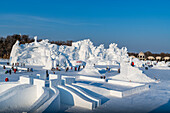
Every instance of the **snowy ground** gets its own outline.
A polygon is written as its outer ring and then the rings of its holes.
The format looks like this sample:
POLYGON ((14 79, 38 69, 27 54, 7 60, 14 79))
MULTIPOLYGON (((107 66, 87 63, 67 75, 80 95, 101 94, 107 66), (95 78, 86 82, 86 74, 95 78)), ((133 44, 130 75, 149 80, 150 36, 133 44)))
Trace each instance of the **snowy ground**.
MULTIPOLYGON (((81 112, 86 113, 97 113, 110 112, 121 113, 119 112, 126 113, 134 113, 139 112, 143 113, 152 112, 161 112, 163 111, 170 112, 170 101, 169 103, 170 95, 170 68, 157 67, 155 68, 149 68, 149 70, 144 70, 146 69, 141 68, 147 76, 153 79, 154 79, 154 75, 157 79, 161 79, 159 83, 154 83, 150 84, 151 86, 150 90, 137 94, 122 98, 117 98, 110 95, 104 92, 100 94, 95 93, 95 91, 87 89, 84 89, 86 92, 101 99, 102 101, 102 105, 93 110, 88 110, 83 108, 61 104, 61 112, 68 112, 77 113, 81 112)), ((43 68, 39 66, 25 66, 28 67, 32 67, 34 68, 34 72, 28 72, 24 71, 20 72, 17 72, 17 74, 12 73, 12 75, 6 74, 4 74, 5 70, 3 70, 1 66, 0 69, 0 82, 4 82, 5 77, 9 77, 10 82, 13 82, 18 80, 20 75, 29 75, 36 78, 36 74, 40 74, 45 76, 45 70, 41 69, 43 68)), ((99 88, 111 89, 122 90, 128 90, 129 88, 130 87, 126 87, 114 85, 109 84, 105 82, 99 82, 84 80, 79 80, 81 81, 77 81, 77 83, 81 83, 89 85, 98 87, 99 88)), ((109 73, 105 71, 106 66, 97 66, 96 64, 95 68, 99 71, 99 75, 97 76, 98 75, 94 76, 99 79, 101 75, 112 76, 118 75, 117 70, 120 66, 110 66, 112 71, 109 73)), ((70 76, 77 76, 82 75, 78 72, 74 72, 76 71, 69 70, 68 72, 62 71, 56 71, 55 70, 56 74, 60 74, 70 76)), ((2 65, 5 62, 1 62, 2 65)), ((50 74, 53 71, 49 71, 50 74)))
POLYGON ((170 112, 170 108, 167 107, 170 106, 169 98, 170 100, 170 70, 152 69, 148 69, 150 70, 144 70, 144 73, 148 75, 149 77, 154 78, 154 76, 155 76, 160 79, 160 83, 156 84, 151 84, 151 87, 149 91, 146 91, 142 93, 133 95, 128 97, 122 98, 116 98, 109 95, 107 96, 106 94, 105 98, 107 98, 107 101, 101 106, 92 111, 91 110, 81 109, 77 107, 72 107, 69 109, 65 111, 69 112, 73 112, 78 113, 78 112, 91 113, 98 113, 110 112, 121 113, 119 112, 126 113, 134 113, 139 112, 143 113, 152 112, 158 112, 165 111, 170 112))

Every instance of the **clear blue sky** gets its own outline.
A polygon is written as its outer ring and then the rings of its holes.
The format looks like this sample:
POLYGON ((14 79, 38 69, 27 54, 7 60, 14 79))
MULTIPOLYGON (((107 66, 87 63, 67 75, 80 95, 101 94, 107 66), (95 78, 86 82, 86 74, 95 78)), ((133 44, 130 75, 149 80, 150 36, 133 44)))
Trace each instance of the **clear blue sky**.
POLYGON ((117 43, 119 47, 126 46, 130 52, 150 51, 153 52, 170 52, 170 0, 0 0, 0 36, 4 36, 16 33, 27 34, 31 36, 37 35, 41 39, 47 38, 51 40, 71 40, 76 41, 82 39, 90 38, 94 43, 95 45, 99 45, 100 43, 104 43, 107 47, 109 43, 113 42, 117 43))

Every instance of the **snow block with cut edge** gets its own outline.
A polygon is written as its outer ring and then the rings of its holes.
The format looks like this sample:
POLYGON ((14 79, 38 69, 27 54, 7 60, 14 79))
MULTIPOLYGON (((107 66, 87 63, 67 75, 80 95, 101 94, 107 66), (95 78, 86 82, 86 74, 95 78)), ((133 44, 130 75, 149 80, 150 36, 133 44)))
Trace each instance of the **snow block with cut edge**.
POLYGON ((33 103, 29 109, 28 113, 30 113, 35 112, 38 108, 42 106, 43 103, 49 99, 49 90, 48 92, 47 88, 42 88, 44 89, 44 93, 38 98, 34 104, 33 103))
POLYGON ((110 94, 110 90, 103 88, 91 85, 82 83, 74 83, 73 85, 79 86, 80 87, 85 88, 94 92, 101 95, 106 95, 110 94))
POLYGON ((60 85, 58 87, 60 91, 61 101, 61 103, 68 104, 73 106, 77 106, 92 110, 93 109, 96 107, 95 104, 94 100, 93 102, 88 100, 87 98, 76 92, 70 88, 60 85))
POLYGON ((66 86, 70 87, 82 94, 88 98, 92 100, 97 102, 97 106, 100 106, 101 104, 101 99, 97 99, 97 98, 90 95, 80 88, 76 86, 72 85, 66 84, 66 86))
POLYGON ((25 75, 27 76, 20 76, 19 81, 20 84, 31 84, 31 78, 30 80, 29 76, 25 75))
POLYGON ((40 97, 44 92, 43 87, 45 87, 45 80, 35 79, 33 79, 33 85, 36 85, 37 87, 37 97, 40 97))
POLYGON ((64 84, 71 84, 75 82, 75 77, 66 76, 62 76, 62 80, 64 80, 64 84))
POLYGON ((117 85, 127 86, 128 88, 128 86, 133 87, 141 86, 145 84, 133 82, 124 81, 116 80, 108 80, 108 84, 109 83, 117 85))
POLYGON ((53 74, 49 74, 49 80, 56 79, 61 79, 61 75, 53 74))
POLYGON ((150 89, 150 85, 146 84, 148 85, 139 86, 132 89, 131 90, 123 91, 122 94, 123 97, 129 96, 135 94, 141 93, 150 89))
POLYGON ((123 96, 121 91, 110 90, 110 95, 120 98, 124 97, 123 96))
POLYGON ((76 80, 83 80, 88 81, 101 82, 106 82, 106 79, 101 79, 100 76, 96 77, 86 76, 78 76, 77 75, 76 80))

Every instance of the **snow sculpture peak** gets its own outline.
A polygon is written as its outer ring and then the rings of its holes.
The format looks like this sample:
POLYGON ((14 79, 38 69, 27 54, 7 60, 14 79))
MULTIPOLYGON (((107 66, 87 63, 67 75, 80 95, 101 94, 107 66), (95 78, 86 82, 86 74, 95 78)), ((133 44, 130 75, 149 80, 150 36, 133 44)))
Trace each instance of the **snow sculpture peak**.
POLYGON ((13 45, 12 50, 10 56, 10 62, 11 64, 15 62, 17 62, 18 56, 17 55, 19 52, 20 47, 19 43, 21 43, 17 40, 15 44, 13 45))
POLYGON ((34 42, 37 43, 37 36, 34 36, 34 42))
POLYGON ((20 43, 18 39, 15 44, 15 46, 19 46, 19 42, 20 43))

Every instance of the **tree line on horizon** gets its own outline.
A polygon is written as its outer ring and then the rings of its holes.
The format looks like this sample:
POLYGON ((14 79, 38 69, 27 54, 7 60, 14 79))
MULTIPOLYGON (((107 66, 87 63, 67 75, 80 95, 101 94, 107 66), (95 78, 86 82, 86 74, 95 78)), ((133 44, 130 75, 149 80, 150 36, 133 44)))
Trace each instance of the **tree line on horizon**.
MULTIPOLYGON (((0 37, 0 58, 7 59, 11 58, 10 57, 10 54, 13 46, 18 39, 20 42, 20 44, 22 44, 34 42, 34 39, 30 37, 28 36, 30 35, 21 35, 15 34, 13 35, 9 35, 5 37, 0 37)), ((152 57, 161 56, 163 59, 163 57, 168 56, 170 57, 170 54, 168 53, 163 53, 163 52, 159 54, 157 53, 152 53, 149 51, 148 51, 144 53, 146 58, 149 56, 154 56, 152 57)), ((63 45, 72 46, 72 42, 74 41, 70 40, 72 41, 50 41, 48 42, 52 44, 63 45)), ((129 52, 128 55, 130 56, 134 55, 133 56, 137 57, 138 55, 138 53, 129 52)), ((39 42, 43 40, 41 39, 36 40, 39 42)))
MULTIPOLYGON (((34 39, 30 37, 28 36, 30 35, 21 35, 15 34, 13 35, 9 35, 5 37, 0 37, 0 58, 7 59, 8 59, 10 58, 10 54, 13 46, 18 39, 21 45, 22 44, 34 42, 34 39)), ((63 41, 49 41, 49 43, 53 44, 62 45, 72 46, 72 42, 74 41, 70 40, 72 41, 65 41, 67 42, 63 41)), ((41 39, 36 40, 39 42, 43 40, 41 39)))

